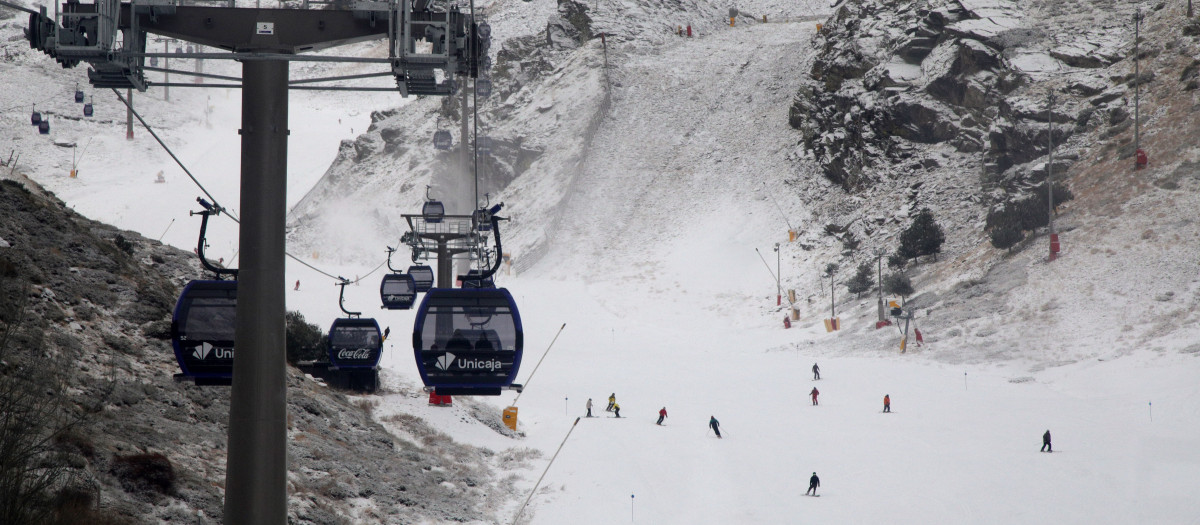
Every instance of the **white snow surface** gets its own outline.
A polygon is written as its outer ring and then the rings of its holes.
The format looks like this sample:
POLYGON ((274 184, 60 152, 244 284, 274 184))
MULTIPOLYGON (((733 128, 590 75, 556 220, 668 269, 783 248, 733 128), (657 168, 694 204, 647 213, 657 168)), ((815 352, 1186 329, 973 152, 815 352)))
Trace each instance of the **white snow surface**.
MULTIPOLYGON (((804 67, 812 24, 741 24, 690 40, 663 39, 658 46, 630 49, 617 74, 622 86, 579 174, 569 179, 517 180, 502 199, 528 222, 517 227, 514 246, 551 245, 540 262, 523 274, 498 277, 520 304, 526 337, 519 419, 523 438, 509 439, 463 417, 464 404, 438 409, 412 393, 420 384, 405 335, 413 314, 376 310, 378 273, 347 290, 347 306, 368 312, 392 329, 383 375, 395 394, 381 395, 378 416, 405 412, 423 417, 457 440, 495 450, 532 447, 543 455, 509 467, 518 486, 529 491, 566 435, 572 433, 518 523, 555 524, 667 523, 1191 523, 1200 515, 1200 504, 1189 490, 1200 471, 1199 351, 1196 223, 1179 219, 1197 208, 1196 192, 1180 193, 1168 206, 1146 195, 1128 202, 1126 217, 1092 222, 1069 218, 1065 257, 1049 265, 1033 248, 1006 259, 987 246, 956 255, 915 281, 946 299, 960 282, 1011 283, 998 299, 931 304, 918 314, 927 345, 899 355, 894 328, 875 331, 873 298, 837 299, 845 330, 827 334, 820 325, 828 299, 816 269, 839 249, 821 238, 812 252, 786 242, 785 218, 802 227, 821 192, 836 192, 794 156, 798 135, 787 126, 786 104, 804 67), (771 251, 781 241, 783 288, 797 288, 803 316, 788 331, 781 327, 771 251), (613 420, 601 407, 615 392, 625 417, 613 420), (802 496, 813 471, 821 477, 820 499, 802 496), (532 380, 533 366, 564 323, 561 335, 532 380), (1037 452, 1046 429, 1054 434, 1055 453, 1037 452), (705 431, 710 415, 721 421, 723 440, 705 431), (599 417, 575 422, 590 397, 599 417), (1179 241, 1147 244, 1148 228, 1179 241), (810 177, 804 194, 782 181, 810 177), (883 394, 891 394, 893 414, 881 414, 883 394), (664 427, 653 424, 661 406, 670 412, 664 427), (819 387, 820 406, 812 406, 806 394, 819 387), (823 380, 812 381, 812 364, 820 363, 823 380), (559 216, 555 229, 536 222, 559 216), (546 199, 562 210, 539 208, 546 199)), ((189 250, 195 243, 197 220, 186 216, 199 192, 139 127, 134 141, 124 140, 123 110, 110 95, 97 92, 97 114, 90 122, 57 117, 80 112, 68 96, 84 69, 64 70, 19 42, 4 42, 16 60, 0 63, 0 149, 22 154, 16 166, 83 214, 189 250), (53 134, 36 136, 27 121, 30 102, 51 113, 53 134), (67 178, 72 150, 53 143, 88 144, 77 179, 67 178), (159 170, 169 182, 152 182, 159 170)), ((137 105, 191 170, 227 206, 238 208, 237 92, 175 89, 168 105, 156 91, 137 96, 137 105), (205 125, 205 103, 211 95, 213 109, 205 125)), ((365 129, 369 112, 403 103, 397 95, 292 94, 289 205, 305 195, 337 154, 339 143, 365 129)), ((322 326, 339 314, 333 281, 289 260, 288 305, 322 326)), ((397 237, 396 231, 358 231, 354 220, 322 233, 296 254, 333 275, 366 276, 382 259, 313 257, 309 247, 397 237)), ((568 70, 528 95, 532 113, 556 89, 573 104, 594 103, 595 74, 568 70)), ((209 228, 210 256, 231 259, 237 251, 235 226, 222 219, 209 228)), ((345 203, 360 213, 402 213, 359 198, 345 203)), ((542 2, 509 2, 514 12, 548 13, 542 2)), ((522 501, 511 501, 493 522, 510 523, 522 501)), ((514 394, 484 399, 498 415, 514 394)), ((493 5, 496 27, 519 24, 493 5)), ((585 48, 572 61, 594 65, 595 48, 585 48)), ((0 29, 6 39, 21 25, 9 18, 0 29)), ((566 110, 561 118, 568 129, 581 127, 566 110)), ((548 133, 534 138, 553 148, 556 138, 548 133)), ((888 216, 892 209, 855 212, 888 216)), ((580 155, 572 148, 554 162, 580 155)))

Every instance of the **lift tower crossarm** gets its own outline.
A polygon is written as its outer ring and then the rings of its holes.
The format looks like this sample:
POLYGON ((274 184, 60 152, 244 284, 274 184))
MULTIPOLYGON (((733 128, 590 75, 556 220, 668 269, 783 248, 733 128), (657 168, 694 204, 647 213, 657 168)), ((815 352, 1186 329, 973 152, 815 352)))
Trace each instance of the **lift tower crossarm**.
MULTIPOLYGON (((118 27, 122 29, 134 27, 133 15, 137 18, 136 27, 145 32, 236 52, 267 51, 291 54, 324 50, 333 47, 388 37, 391 12, 388 4, 383 2, 358 2, 353 10, 319 10, 209 7, 205 6, 180 6, 147 2, 121 3, 118 27)), ((63 9, 72 16, 94 15, 98 11, 97 4, 65 3, 63 9)))
POLYGON ((388 4, 372 3, 372 9, 351 11, 282 9, 199 7, 175 6, 173 14, 155 14, 150 6, 122 4, 122 17, 128 19, 131 8, 137 15, 139 28, 147 32, 236 52, 273 52, 294 54, 324 50, 329 48, 388 37, 388 4))

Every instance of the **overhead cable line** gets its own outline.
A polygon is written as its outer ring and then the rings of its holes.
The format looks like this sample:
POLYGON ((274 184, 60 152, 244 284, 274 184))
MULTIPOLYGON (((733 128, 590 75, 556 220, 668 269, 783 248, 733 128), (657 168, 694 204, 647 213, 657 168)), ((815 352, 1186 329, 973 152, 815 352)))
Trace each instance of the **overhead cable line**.
MULTIPOLYGON (((170 156, 201 191, 209 198, 212 205, 224 211, 227 216, 236 223, 240 225, 240 220, 232 211, 220 206, 218 201, 199 181, 157 134, 153 129, 121 94, 116 88, 112 88, 113 92, 138 120, 147 131, 170 156)), ((306 267, 318 273, 340 282, 342 278, 320 269, 292 254, 285 251, 286 256, 306 267)), ((365 275, 349 282, 357 283, 379 270, 386 263, 386 259, 365 275)))
MULTIPOLYGON (((223 209, 216 198, 203 186, 182 162, 154 131, 151 127, 133 107, 119 92, 116 88, 111 88, 113 92, 117 97, 130 111, 157 142, 170 156, 176 163, 208 198, 213 205, 223 209)), ((240 222, 235 214, 226 209, 226 213, 232 219, 240 225, 240 222)))

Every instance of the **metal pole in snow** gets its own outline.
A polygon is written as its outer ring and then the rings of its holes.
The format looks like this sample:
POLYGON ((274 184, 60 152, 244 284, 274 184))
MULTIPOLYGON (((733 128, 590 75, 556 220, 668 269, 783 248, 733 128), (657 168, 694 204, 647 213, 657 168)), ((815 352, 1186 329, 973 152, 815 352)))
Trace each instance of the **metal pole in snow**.
POLYGON ((760 259, 764 264, 772 278, 777 281, 777 288, 779 285, 779 281, 775 273, 770 270, 769 265, 758 249, 759 248, 755 248, 756 253, 760 256, 760 259))
MULTIPOLYGON (((1046 180, 1048 195, 1048 232, 1052 240, 1055 233, 1054 224, 1054 205, 1052 179, 1053 157, 1054 148, 1053 141, 1053 123, 1052 110, 1055 103, 1055 97, 1052 89, 1048 95, 1047 117, 1048 125, 1048 159, 1046 180)), ((1051 248, 1050 253, 1051 260, 1055 258, 1055 254, 1051 248)))
POLYGON ((568 415, 568 397, 564 397, 564 415, 568 415))
POLYGON ((780 244, 775 242, 774 249, 777 255, 777 268, 775 277, 777 282, 777 306, 781 306, 781 283, 780 279, 781 275, 780 256, 780 244))
POLYGON ((631 523, 635 521, 634 518, 634 494, 631 494, 631 523))
POLYGON ((172 225, 175 220, 173 217, 172 219, 166 228, 163 233, 158 239, 159 243, 172 225))
POLYGON ((967 390, 967 372, 964 372, 963 377, 964 375, 964 390, 967 390))
POLYGON ((132 121, 133 123, 133 110, 132 106, 133 102, 133 97, 132 88, 127 89, 126 100, 128 101, 127 108, 127 123, 126 121, 127 140, 133 140, 134 138, 132 121))
POLYGON ((1135 72, 1134 80, 1135 90, 1135 119, 1134 123, 1135 139, 1135 171, 1138 167, 1137 160, 1137 153, 1140 149, 1140 68, 1139 56, 1140 22, 1142 17, 1139 6, 1136 8, 1134 20, 1135 24, 1135 40, 1134 44, 1135 72))
POLYGON ((511 523, 515 525, 521 514, 543 479, 559 453, 560 453, 567 440, 577 425, 580 419, 578 416, 571 428, 551 459, 546 468, 526 499, 514 517, 511 523))
MULTIPOLYGON (((527 387, 529 382, 548 353, 553 346, 561 332, 566 327, 564 322, 560 329, 551 342, 533 370, 527 378, 524 386, 527 387)), ((511 406, 515 406, 523 390, 515 397, 511 406)))
POLYGON ((1152 412, 1152 402, 1148 402, 1150 420, 1153 421, 1152 412))
POLYGON ((875 252, 877 258, 878 272, 878 313, 878 321, 881 322, 885 320, 885 312, 882 291, 883 282, 882 277, 882 258, 884 254, 884 250, 880 249, 875 252))

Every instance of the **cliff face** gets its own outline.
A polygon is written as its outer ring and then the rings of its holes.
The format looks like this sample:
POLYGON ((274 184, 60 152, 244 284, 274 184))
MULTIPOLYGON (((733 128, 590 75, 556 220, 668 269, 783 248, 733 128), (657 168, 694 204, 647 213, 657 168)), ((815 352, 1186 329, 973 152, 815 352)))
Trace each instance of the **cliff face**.
MULTIPOLYGON (((201 275, 193 255, 81 217, 29 182, 2 180, 0 188, 0 402, 7 417, 0 419, 0 451, 24 450, 19 456, 0 454, 0 478, 26 480, 0 495, 0 522, 31 523, 56 512, 79 523, 220 522, 222 514, 229 387, 199 387, 172 379, 178 369, 169 341, 170 313, 182 284, 201 275), (20 475, 25 466, 51 475, 20 475)), ((303 523, 454 521, 481 521, 511 496, 509 481, 501 484, 491 462, 500 460, 491 452, 457 444, 413 416, 397 423, 412 439, 397 438, 371 417, 374 404, 344 395, 289 368, 289 521, 303 523)))
MULTIPOLYGON (((802 132, 805 149, 822 165, 826 177, 848 191, 857 191, 878 182, 896 164, 923 157, 926 145, 948 146, 955 152, 979 160, 982 183, 1009 191, 1040 182, 1045 176, 1044 157, 1051 141, 1065 146, 1075 133, 1100 126, 1095 114, 1123 111, 1128 87, 1113 68, 1122 69, 1133 38, 1132 8, 1105 0, 1075 3, 1069 7, 1060 2, 992 0, 927 0, 915 3, 886 0, 847 0, 840 3, 813 41, 819 51, 790 111, 791 125, 802 132), (1048 107, 1048 92, 1056 92, 1054 107, 1048 107)), ((1056 172, 1069 167, 1070 153, 1056 158, 1056 172)))

